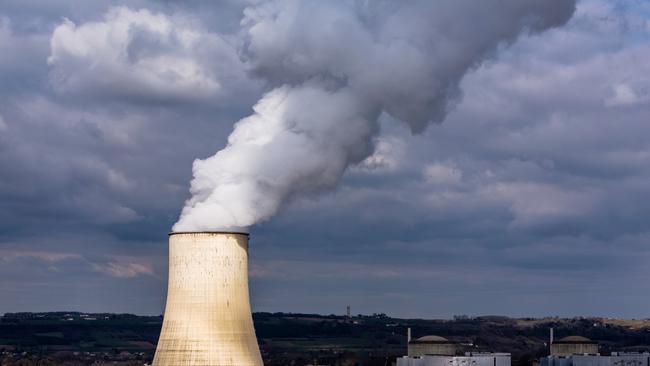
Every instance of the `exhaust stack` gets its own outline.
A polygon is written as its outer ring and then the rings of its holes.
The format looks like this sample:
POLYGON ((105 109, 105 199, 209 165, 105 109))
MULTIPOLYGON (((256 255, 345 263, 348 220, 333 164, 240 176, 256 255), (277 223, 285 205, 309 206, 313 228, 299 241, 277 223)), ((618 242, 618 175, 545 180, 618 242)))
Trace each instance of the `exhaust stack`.
POLYGON ((162 329, 152 366, 263 366, 252 320, 248 284, 248 234, 229 232, 191 232, 187 233, 171 233, 169 237, 169 274, 167 299, 162 329))

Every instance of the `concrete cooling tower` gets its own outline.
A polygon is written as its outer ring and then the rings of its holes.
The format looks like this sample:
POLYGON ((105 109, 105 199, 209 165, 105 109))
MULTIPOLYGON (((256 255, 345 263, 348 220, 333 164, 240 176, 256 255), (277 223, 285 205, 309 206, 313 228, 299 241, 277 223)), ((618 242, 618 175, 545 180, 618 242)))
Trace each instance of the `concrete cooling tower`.
POLYGON ((169 274, 167 300, 162 329, 152 366, 187 366, 192 365, 213 366, 259 366, 263 365, 253 325, 249 298, 248 279, 248 234, 225 232, 195 232, 191 233, 171 233, 169 237, 169 274))

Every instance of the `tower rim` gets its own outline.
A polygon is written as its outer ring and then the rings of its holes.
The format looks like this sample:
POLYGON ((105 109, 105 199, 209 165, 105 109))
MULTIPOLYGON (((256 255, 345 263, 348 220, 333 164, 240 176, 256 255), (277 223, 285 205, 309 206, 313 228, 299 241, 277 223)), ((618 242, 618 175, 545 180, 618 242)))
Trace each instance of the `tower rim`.
POLYGON ((232 234, 250 236, 250 234, 246 232, 232 231, 183 231, 175 232, 173 231, 168 233, 168 236, 176 235, 199 234, 232 234))

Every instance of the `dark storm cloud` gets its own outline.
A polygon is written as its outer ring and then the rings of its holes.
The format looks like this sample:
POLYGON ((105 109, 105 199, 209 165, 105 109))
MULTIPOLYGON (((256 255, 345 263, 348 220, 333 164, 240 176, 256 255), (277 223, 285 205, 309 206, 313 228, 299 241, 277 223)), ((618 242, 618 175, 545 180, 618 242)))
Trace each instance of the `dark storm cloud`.
MULTIPOLYGON (((69 24, 64 18, 87 25, 105 22, 110 5, 96 2, 76 6, 68 1, 56 5, 3 2, 0 32, 0 96, 0 168, 3 172, 0 188, 1 203, 0 250, 24 253, 2 266, 6 272, 26 275, 3 283, 3 288, 16 288, 16 296, 2 297, 10 302, 0 304, 0 311, 35 308, 46 310, 32 293, 46 294, 55 309, 93 307, 113 311, 110 304, 125 311, 156 314, 164 301, 166 236, 186 195, 192 160, 198 156, 205 156, 222 144, 233 121, 243 115, 256 96, 254 83, 242 82, 240 91, 221 100, 219 95, 194 94, 162 85, 158 98, 144 97, 160 70, 149 68, 144 81, 133 76, 123 84, 125 91, 98 86, 90 74, 84 81, 84 91, 78 88, 61 89, 56 77, 63 62, 76 62, 75 72, 82 73, 92 57, 105 62, 102 76, 116 78, 110 72, 129 77, 138 61, 164 56, 182 62, 195 62, 204 66, 212 49, 210 44, 178 49, 174 32, 196 33, 199 41, 214 39, 212 32, 194 29, 198 26, 185 21, 171 24, 172 38, 156 39, 144 31, 129 39, 118 39, 115 55, 110 48, 105 60, 92 51, 83 59, 77 59, 65 52, 58 54, 59 59, 47 62, 52 53, 50 43, 57 28, 69 24), (73 252, 79 259, 61 264, 56 271, 28 270, 48 267, 28 254, 33 251, 54 256, 73 252), (131 300, 121 303, 101 302, 114 296, 120 286, 131 300), (56 290, 41 291, 48 284, 57 284, 56 290), (75 268, 84 268, 83 275, 75 276, 75 268), (133 276, 138 281, 124 281, 124 275, 133 276), (138 292, 146 294, 146 298, 134 300, 138 292), (155 46, 164 48, 156 54, 155 46), (83 284, 74 278, 84 278, 83 284)), ((165 5, 141 2, 153 15, 165 21, 175 16, 185 19, 187 15, 166 12, 165 5)), ((86 46, 83 40, 75 39, 77 45, 86 46)))
MULTIPOLYGON (((375 154, 346 174, 342 187, 324 195, 295 200, 274 220, 252 228, 252 296, 256 310, 324 312, 342 312, 349 303, 354 311, 428 317, 472 313, 646 316, 650 232, 647 199, 650 195, 650 124, 650 69, 646 61, 650 56, 648 10, 643 2, 582 1, 567 27, 520 39, 466 76, 458 87, 463 95, 445 122, 416 137, 384 114, 375 154)), ((193 159, 206 157, 223 147, 233 122, 250 113, 250 107, 261 94, 260 86, 243 75, 235 43, 223 35, 237 31, 245 3, 232 1, 215 4, 167 1, 120 4, 113 2, 15 2, 0 4, 0 235, 0 289, 0 311, 76 309, 87 311, 126 311, 155 314, 162 312, 166 274, 166 234, 187 197, 193 159), (127 19, 140 25, 131 36, 104 43, 100 39, 127 19), (164 68, 149 67, 167 58, 196 72, 169 79, 174 63, 162 62, 164 68), (207 79, 236 90, 234 94, 201 87, 207 79), (194 33, 201 44, 193 44, 181 35, 194 33), (123 12, 124 17, 111 18, 111 12, 123 12), (61 81, 60 74, 78 77, 61 81)))

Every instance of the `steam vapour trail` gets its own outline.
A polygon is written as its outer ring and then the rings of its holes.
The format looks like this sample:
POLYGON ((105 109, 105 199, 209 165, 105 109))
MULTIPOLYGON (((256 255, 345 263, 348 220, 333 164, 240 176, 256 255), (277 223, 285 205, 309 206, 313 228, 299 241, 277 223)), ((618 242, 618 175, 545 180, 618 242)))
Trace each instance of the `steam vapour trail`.
POLYGON ((330 1, 308 0, 269 2, 247 8, 242 21, 243 55, 253 75, 265 81, 270 89, 255 106, 253 114, 237 122, 225 148, 210 158, 194 161, 191 194, 173 231, 245 230, 248 226, 270 219, 291 196, 325 190, 335 187, 348 167, 362 161, 373 153, 373 138, 379 133, 378 118, 383 112, 408 125, 414 133, 422 132, 428 124, 442 122, 452 102, 459 98, 458 84, 464 75, 503 45, 513 41, 521 34, 538 32, 567 23, 575 8, 575 0, 515 0, 330 1))

